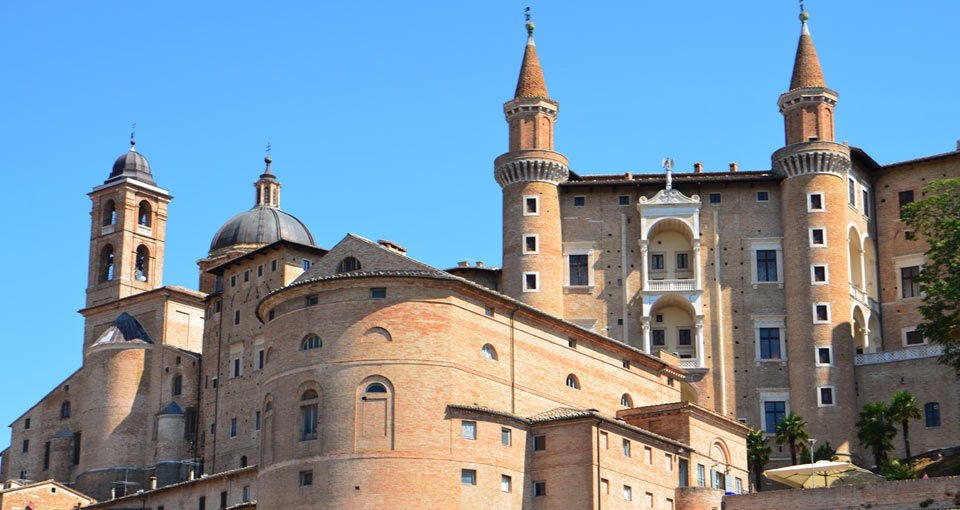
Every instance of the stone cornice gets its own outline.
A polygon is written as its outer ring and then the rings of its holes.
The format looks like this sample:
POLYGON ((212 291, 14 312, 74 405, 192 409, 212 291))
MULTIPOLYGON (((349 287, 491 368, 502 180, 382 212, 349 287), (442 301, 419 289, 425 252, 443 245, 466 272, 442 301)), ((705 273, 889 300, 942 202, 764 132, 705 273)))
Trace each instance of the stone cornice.
POLYGON ((838 97, 838 93, 831 89, 824 87, 818 87, 814 88, 801 88, 787 92, 781 95, 778 100, 778 105, 781 112, 787 107, 802 103, 815 102, 823 102, 835 107, 838 97))
POLYGON ((833 142, 825 142, 815 141, 792 144, 777 151, 771 156, 774 172, 787 177, 809 174, 831 174, 843 178, 851 167, 849 147, 833 142))
POLYGON ((567 181, 570 174, 566 158, 560 154, 551 151, 535 150, 509 152, 499 157, 495 162, 494 178, 502 189, 517 182, 546 182, 556 184, 567 181))

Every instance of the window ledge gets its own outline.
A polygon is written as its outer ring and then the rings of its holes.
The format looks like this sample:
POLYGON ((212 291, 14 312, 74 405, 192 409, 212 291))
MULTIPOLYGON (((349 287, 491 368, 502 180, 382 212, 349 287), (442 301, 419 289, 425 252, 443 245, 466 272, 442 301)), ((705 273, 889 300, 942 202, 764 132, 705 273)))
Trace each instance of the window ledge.
POLYGON ((564 294, 592 294, 595 289, 595 286, 591 285, 582 286, 576 285, 565 285, 564 288, 564 294))

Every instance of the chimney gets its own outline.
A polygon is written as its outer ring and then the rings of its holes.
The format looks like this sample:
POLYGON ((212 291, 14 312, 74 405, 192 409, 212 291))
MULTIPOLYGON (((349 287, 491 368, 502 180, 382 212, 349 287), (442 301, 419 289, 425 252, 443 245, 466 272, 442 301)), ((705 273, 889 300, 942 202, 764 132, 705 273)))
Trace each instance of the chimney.
POLYGON ((957 151, 960 151, 960 139, 958 139, 957 142, 957 151))
MULTIPOLYGON (((626 180, 632 180, 632 172, 626 172, 625 175, 626 180)), ((960 143, 959 141, 958 143, 960 143)))
POLYGON ((470 267, 470 263, 467 261, 462 261, 458 262, 458 268, 463 268, 470 267))
POLYGON ((738 172, 738 168, 739 166, 737 162, 733 162, 729 164, 729 171, 732 172, 738 172))
POLYGON ((483 266, 483 261, 479 261, 479 259, 476 263, 476 267, 478 268, 482 268, 483 266))
POLYGON ((149 479, 149 486, 150 490, 155 490, 157 487, 157 477, 152 475, 149 479))
POLYGON ((703 167, 703 166, 702 162, 697 162, 695 163, 694 164, 694 173, 702 173, 703 167))
POLYGON ((378 240, 378 244, 387 249, 397 252, 401 254, 406 254, 407 250, 403 247, 391 241, 382 239, 378 240))

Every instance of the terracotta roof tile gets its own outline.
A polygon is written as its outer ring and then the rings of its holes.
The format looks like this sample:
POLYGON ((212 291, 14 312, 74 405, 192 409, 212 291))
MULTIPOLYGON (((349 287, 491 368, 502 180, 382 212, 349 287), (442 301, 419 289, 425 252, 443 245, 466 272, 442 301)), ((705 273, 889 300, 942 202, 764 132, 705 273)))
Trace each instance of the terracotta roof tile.
POLYGON ((803 26, 801 35, 799 40, 790 87, 791 91, 799 88, 816 87, 826 87, 816 51, 810 34, 807 27, 806 21, 803 21, 803 26))
POLYGON ((532 33, 530 29, 517 86, 515 94, 515 98, 528 97, 549 97, 545 84, 532 33))

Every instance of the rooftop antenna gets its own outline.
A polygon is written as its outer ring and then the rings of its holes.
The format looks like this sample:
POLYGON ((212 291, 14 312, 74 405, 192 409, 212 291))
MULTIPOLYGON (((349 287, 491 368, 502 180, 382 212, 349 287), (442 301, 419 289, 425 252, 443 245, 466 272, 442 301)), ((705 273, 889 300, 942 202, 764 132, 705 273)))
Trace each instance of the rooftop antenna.
POLYGON ((662 166, 665 170, 666 174, 666 190, 669 191, 672 189, 672 168, 674 165, 674 160, 668 157, 662 159, 662 166))
POLYGON ((130 139, 131 151, 135 151, 135 135, 136 123, 134 122, 132 123, 130 139))

